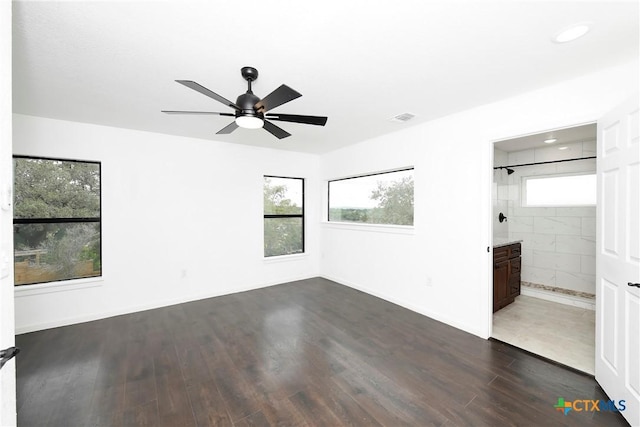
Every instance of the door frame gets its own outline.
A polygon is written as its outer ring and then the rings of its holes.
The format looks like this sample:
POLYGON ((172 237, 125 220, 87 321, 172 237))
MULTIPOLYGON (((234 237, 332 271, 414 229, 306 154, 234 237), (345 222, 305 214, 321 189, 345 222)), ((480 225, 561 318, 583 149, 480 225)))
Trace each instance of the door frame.
MULTIPOLYGON (((488 210, 489 234, 488 238, 489 246, 487 262, 488 266, 488 277, 487 281, 488 289, 488 313, 487 324, 488 338, 493 337, 493 238, 494 234, 493 221, 493 178, 495 162, 494 154, 495 144, 502 141, 513 139, 549 132, 581 126, 591 124, 597 124, 599 118, 595 118, 591 120, 577 121, 579 122, 569 120, 563 124, 554 123, 546 127, 542 125, 535 131, 528 130, 527 132, 492 138, 487 145, 489 162, 490 167, 487 175, 490 189, 489 193, 488 210)), ((595 208, 598 209, 597 203, 595 208)), ((596 156, 598 155, 596 149, 596 156)))

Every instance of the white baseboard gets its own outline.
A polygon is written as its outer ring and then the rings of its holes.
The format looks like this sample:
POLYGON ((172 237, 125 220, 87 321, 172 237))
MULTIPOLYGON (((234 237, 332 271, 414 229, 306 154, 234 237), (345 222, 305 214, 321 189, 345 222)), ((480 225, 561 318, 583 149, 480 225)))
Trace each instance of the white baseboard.
POLYGON ((529 296, 549 301, 596 311, 595 310, 595 300, 553 292, 522 286, 521 289, 521 295, 529 296))
POLYGON ((322 274, 321 277, 352 288, 392 303, 422 315, 456 328, 477 336, 484 339, 488 339, 489 337, 482 333, 478 328, 465 324, 461 323, 454 319, 442 315, 416 306, 408 302, 399 300, 389 295, 372 290, 365 286, 361 286, 350 281, 322 274))
POLYGON ((249 291, 268 287, 290 282, 308 279, 319 276, 315 275, 310 277, 301 277, 286 279, 276 283, 256 284, 248 286, 224 291, 216 293, 207 293, 191 295, 178 298, 152 302, 152 303, 120 308, 115 310, 108 311, 79 316, 75 316, 62 319, 58 319, 48 322, 17 326, 15 330, 15 335, 18 335, 43 330, 83 323, 107 318, 159 308, 205 299, 249 291))

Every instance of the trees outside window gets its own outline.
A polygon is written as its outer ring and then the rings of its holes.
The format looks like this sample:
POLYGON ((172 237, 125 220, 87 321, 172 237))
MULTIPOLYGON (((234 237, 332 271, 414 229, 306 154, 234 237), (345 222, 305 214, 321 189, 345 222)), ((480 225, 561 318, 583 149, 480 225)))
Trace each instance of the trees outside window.
POLYGON ((102 274, 101 255, 101 191, 100 163, 79 161, 14 156, 14 257, 15 285, 23 285, 98 276, 102 274))
POLYGON ((264 256, 268 257, 304 253, 304 180, 300 178, 293 178, 269 176, 265 176, 263 188, 264 200, 264 256))
POLYGON ((413 169, 401 170, 367 175, 337 180, 329 181, 329 221, 375 224, 406 225, 413 225, 414 219, 414 188, 413 169))

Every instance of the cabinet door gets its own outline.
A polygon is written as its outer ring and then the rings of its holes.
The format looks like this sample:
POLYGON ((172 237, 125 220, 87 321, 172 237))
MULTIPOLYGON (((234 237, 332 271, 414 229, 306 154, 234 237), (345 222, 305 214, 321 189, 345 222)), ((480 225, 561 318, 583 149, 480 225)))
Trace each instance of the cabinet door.
POLYGON ((515 298, 516 296, 520 295, 521 267, 521 258, 517 257, 510 260, 509 265, 509 280, 508 278, 509 286, 509 294, 511 298, 515 298))
POLYGON ((494 291, 494 305, 493 310, 494 312, 506 305, 509 295, 508 289, 509 267, 509 260, 507 260, 494 263, 493 279, 494 291))

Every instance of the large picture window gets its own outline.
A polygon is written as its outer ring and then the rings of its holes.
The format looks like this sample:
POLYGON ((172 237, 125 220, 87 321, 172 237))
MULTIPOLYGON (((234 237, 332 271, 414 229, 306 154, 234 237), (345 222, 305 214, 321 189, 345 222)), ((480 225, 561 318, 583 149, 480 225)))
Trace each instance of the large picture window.
POLYGON ((294 178, 270 176, 265 176, 263 188, 264 198, 264 256, 268 257, 304 253, 304 180, 300 178, 294 178))
POLYGON ((365 175, 329 181, 328 186, 329 211, 328 216, 328 221, 374 224, 407 225, 413 225, 414 219, 414 188, 413 169, 404 169, 395 171, 365 175))
POLYGON ((16 286, 99 276, 102 274, 101 255, 101 167, 99 162, 93 162, 14 156, 14 268, 16 286))

